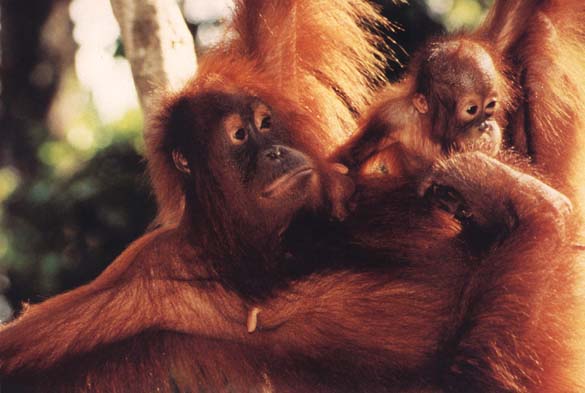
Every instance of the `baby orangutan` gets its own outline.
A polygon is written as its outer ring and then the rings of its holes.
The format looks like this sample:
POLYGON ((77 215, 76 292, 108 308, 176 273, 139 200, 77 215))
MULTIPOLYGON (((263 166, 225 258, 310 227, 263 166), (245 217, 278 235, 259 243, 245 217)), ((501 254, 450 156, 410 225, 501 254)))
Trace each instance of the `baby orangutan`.
POLYGON ((487 44, 466 36, 432 41, 413 56, 408 74, 399 84, 387 86, 379 95, 377 101, 365 115, 358 130, 350 140, 336 155, 336 160, 344 163, 360 173, 378 173, 407 176, 418 173, 439 158, 453 152, 480 150, 494 156, 501 147, 503 118, 510 105, 511 90, 502 66, 487 44))

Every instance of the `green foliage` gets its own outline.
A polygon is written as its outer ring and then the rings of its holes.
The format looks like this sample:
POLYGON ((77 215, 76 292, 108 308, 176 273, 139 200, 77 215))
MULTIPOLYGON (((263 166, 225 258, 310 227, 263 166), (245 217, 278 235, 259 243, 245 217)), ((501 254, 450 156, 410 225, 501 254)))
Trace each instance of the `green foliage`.
POLYGON ((155 209, 144 174, 144 162, 129 142, 116 142, 100 152, 71 177, 57 177, 49 174, 21 184, 5 203, 2 225, 6 230, 0 237, 0 261, 12 281, 11 299, 32 299, 38 294, 48 295, 76 286, 93 278, 107 266, 121 250, 142 233, 153 218, 155 209))
POLYGON ((479 23, 485 12, 485 8, 480 1, 464 0, 456 0, 453 8, 444 21, 447 28, 452 30, 464 27, 474 27, 479 23))

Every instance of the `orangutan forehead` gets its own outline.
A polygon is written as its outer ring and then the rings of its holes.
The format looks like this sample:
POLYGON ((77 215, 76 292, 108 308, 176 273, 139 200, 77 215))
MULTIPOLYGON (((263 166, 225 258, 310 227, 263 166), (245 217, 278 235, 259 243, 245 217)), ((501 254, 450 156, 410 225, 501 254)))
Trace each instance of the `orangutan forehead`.
POLYGON ((452 46, 442 47, 440 53, 434 53, 429 59, 432 72, 432 77, 437 84, 444 84, 455 89, 467 92, 472 92, 489 94, 491 90, 497 89, 497 83, 499 76, 496 66, 492 57, 488 52, 478 45, 471 45, 467 47, 463 44, 457 45, 453 44, 452 46))

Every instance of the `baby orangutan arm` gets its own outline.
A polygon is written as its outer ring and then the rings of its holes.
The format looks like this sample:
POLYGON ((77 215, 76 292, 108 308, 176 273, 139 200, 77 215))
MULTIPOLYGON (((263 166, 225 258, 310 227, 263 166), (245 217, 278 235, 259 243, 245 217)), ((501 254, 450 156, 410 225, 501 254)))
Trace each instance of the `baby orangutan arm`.
POLYGON ((333 156, 334 160, 345 164, 351 169, 356 169, 361 167, 373 156, 400 141, 399 133, 409 133, 408 129, 401 129, 419 123, 419 117, 412 109, 412 105, 408 105, 408 99, 401 96, 404 92, 399 92, 393 87, 383 91, 376 101, 361 120, 358 129, 352 136, 333 156))

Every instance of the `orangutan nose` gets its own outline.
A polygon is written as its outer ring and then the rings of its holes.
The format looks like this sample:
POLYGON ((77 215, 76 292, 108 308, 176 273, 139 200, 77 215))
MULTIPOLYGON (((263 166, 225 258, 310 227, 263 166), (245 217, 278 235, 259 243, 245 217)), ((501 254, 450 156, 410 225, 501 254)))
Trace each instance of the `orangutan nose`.
POLYGON ((283 152, 281 151, 281 147, 279 146, 274 146, 273 148, 269 149, 266 153, 266 157, 270 159, 271 160, 276 160, 280 158, 283 152))
POLYGON ((482 132, 486 132, 491 130, 491 124, 485 121, 479 125, 479 131, 482 132))

